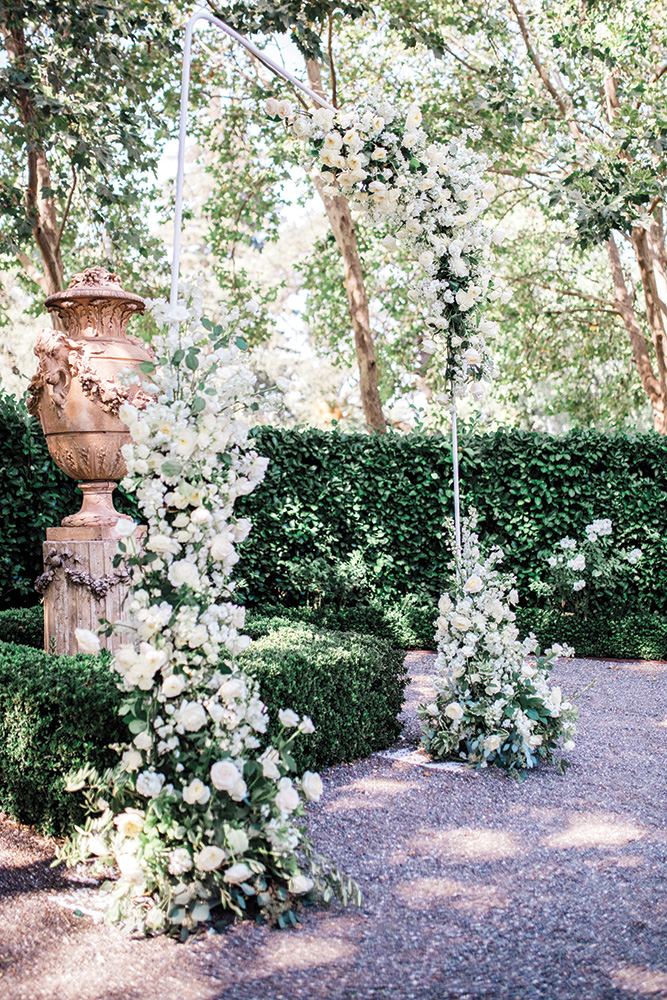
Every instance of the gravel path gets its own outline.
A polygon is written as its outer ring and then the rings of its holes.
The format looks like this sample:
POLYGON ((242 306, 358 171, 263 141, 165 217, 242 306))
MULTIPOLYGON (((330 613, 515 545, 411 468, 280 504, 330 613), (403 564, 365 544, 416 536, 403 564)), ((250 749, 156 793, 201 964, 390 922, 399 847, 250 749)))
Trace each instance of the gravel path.
MULTIPOLYGON (((595 683, 581 695, 579 735, 571 769, 563 779, 546 767, 520 783, 493 772, 453 774, 378 756, 325 772, 326 799, 312 811, 311 824, 316 846, 359 881, 365 896, 364 912, 312 909, 298 932, 272 932, 248 923, 182 946, 163 938, 140 940, 74 913, 95 908, 96 895, 80 881, 47 867, 54 846, 5 820, 0 826, 0 999, 7 1000, 380 1000, 620 1000, 667 997, 667 685, 667 664, 575 661, 557 666, 554 676, 568 693, 595 683)), ((413 652, 408 658, 413 679, 405 712, 404 746, 416 742, 415 702, 428 694, 433 656, 413 652)))

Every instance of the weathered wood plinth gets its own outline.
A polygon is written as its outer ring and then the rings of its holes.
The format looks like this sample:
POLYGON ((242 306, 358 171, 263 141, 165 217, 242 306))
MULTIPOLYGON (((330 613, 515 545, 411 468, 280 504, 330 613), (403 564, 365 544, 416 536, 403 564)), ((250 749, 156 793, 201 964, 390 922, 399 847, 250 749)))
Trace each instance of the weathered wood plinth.
MULTIPOLYGON (((80 651, 75 634, 76 628, 85 628, 96 632, 101 618, 114 622, 128 621, 127 597, 129 584, 122 571, 113 567, 113 560, 118 551, 118 536, 112 526, 80 526, 47 528, 47 539, 43 544, 45 574, 42 587, 44 598, 44 647, 47 652, 72 655, 80 651)), ((114 650, 128 640, 128 634, 118 632, 109 637, 100 636, 101 647, 114 650)), ((138 526, 134 536, 140 544, 146 532, 145 527, 138 526)))

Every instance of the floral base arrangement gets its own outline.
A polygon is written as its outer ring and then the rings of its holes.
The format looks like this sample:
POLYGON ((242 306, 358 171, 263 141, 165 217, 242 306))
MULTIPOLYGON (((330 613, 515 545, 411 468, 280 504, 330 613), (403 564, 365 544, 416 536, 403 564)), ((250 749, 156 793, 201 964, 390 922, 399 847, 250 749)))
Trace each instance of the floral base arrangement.
MULTIPOLYGON (((475 767, 498 766, 513 774, 535 766, 540 760, 553 763, 555 750, 572 750, 576 709, 563 698, 559 687, 549 687, 549 673, 556 657, 571 656, 575 651, 556 645, 541 654, 532 635, 520 642, 512 608, 518 601, 513 578, 496 569, 503 559, 501 549, 494 548, 486 559, 481 556, 474 512, 462 521, 462 549, 453 592, 440 597, 437 625, 436 700, 418 707, 425 747, 434 759, 460 759, 475 767)), ((559 769, 564 770, 568 763, 560 758, 559 769)))
MULTIPOLYGON (((124 404, 120 414, 133 438, 123 451, 128 471, 123 486, 135 494, 148 528, 144 549, 136 548, 134 522, 119 521, 119 562, 131 575, 130 635, 111 660, 125 698, 120 711, 128 725, 128 744, 119 748, 119 765, 101 775, 88 768, 70 777, 68 789, 83 792, 90 817, 60 852, 69 865, 94 858, 97 870, 120 874, 109 882, 108 918, 149 932, 168 931, 184 937, 220 915, 253 913, 280 927, 295 923, 299 902, 312 893, 360 903, 358 887, 316 855, 305 831, 304 806, 322 796, 322 781, 317 773, 298 774, 290 748, 315 730, 312 721, 286 708, 279 713, 282 735, 269 746, 266 736, 268 715, 253 678, 239 668, 235 656, 251 642, 242 632, 246 610, 234 603, 233 568, 238 559, 236 547, 250 532, 250 522, 234 515, 235 499, 253 490, 263 478, 268 461, 251 450, 243 412, 251 403, 254 377, 239 361, 244 343, 237 313, 215 326, 200 317, 200 304, 191 300, 170 313, 163 302, 152 303, 155 316, 168 330, 154 341, 157 363, 143 362, 142 373, 153 396, 143 410, 124 404)), ((77 630, 82 651, 97 652, 100 640, 92 631, 77 630)))

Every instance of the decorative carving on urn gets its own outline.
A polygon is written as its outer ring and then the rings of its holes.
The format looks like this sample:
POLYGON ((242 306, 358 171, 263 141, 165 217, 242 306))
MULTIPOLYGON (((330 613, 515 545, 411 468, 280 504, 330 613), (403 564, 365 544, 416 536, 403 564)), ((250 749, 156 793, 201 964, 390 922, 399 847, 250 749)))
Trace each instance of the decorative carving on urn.
POLYGON ((58 315, 63 329, 42 331, 34 350, 39 360, 38 368, 30 384, 28 410, 40 420, 52 458, 67 475, 80 481, 84 497, 81 511, 62 520, 63 526, 98 526, 115 524, 119 516, 113 507, 112 490, 127 470, 121 452, 122 445, 130 441, 129 431, 117 415, 125 400, 141 408, 151 397, 138 382, 127 386, 117 378, 121 371, 138 370, 141 363, 154 360, 152 350, 145 343, 126 333, 127 324, 134 313, 143 313, 145 305, 143 298, 123 290, 119 278, 101 267, 93 267, 73 277, 67 290, 49 296, 44 305, 58 315))

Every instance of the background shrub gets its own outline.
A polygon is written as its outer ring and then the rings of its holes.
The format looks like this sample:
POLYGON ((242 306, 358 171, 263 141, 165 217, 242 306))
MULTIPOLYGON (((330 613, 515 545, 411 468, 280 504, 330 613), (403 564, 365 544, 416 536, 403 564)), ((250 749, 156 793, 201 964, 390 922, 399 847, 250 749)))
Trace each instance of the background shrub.
POLYGON ((35 607, 27 608, 16 608, 0 611, 0 641, 16 643, 40 649, 44 648, 44 635, 43 606, 40 604, 35 607))
MULTIPOLYGON (((34 648, 0 641, 0 809, 48 834, 64 834, 84 818, 77 795, 65 792, 65 776, 88 761, 100 769, 114 765, 118 755, 108 745, 126 740, 127 728, 117 713, 121 697, 109 667, 109 656, 52 656, 34 648)), ((303 738, 301 747, 295 754, 301 767, 313 769, 359 757, 391 745, 401 729, 396 717, 401 705, 404 685, 403 655, 381 638, 350 633, 330 632, 265 619, 254 631, 262 637, 242 655, 244 666, 259 679, 261 692, 272 716, 287 706, 311 717, 318 728, 315 734, 303 738)))
MULTIPOLYGON (((411 593, 436 599, 446 584, 451 553, 446 522, 453 510, 450 444, 448 437, 389 433, 381 436, 259 427, 254 432, 257 450, 271 459, 265 483, 238 504, 254 523, 236 575, 243 578, 243 595, 248 606, 349 606, 369 603, 374 597, 386 604, 411 593), (356 568, 345 594, 340 592, 340 568, 351 563, 356 568)), ((611 517, 618 545, 645 550, 638 574, 626 589, 612 582, 591 604, 591 613, 609 614, 610 607, 667 611, 667 589, 664 585, 667 554, 667 439, 653 433, 634 436, 577 431, 561 437, 515 430, 501 430, 488 434, 461 433, 460 448, 463 507, 475 506, 480 514, 480 533, 485 542, 502 545, 506 568, 516 573, 523 601, 540 606, 529 586, 545 572, 540 553, 552 549, 563 535, 581 535, 585 525, 597 517, 611 517)))

